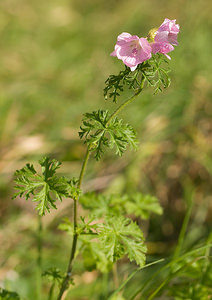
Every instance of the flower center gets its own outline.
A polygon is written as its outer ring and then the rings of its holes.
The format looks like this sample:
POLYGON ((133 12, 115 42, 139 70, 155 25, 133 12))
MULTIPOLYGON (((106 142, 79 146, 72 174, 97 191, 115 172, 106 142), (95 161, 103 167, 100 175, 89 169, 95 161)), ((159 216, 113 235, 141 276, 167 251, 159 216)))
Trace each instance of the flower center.
POLYGON ((135 57, 137 55, 138 51, 137 47, 135 47, 132 51, 132 53, 135 57))
POLYGON ((134 57, 135 56, 138 54, 139 42, 135 41, 131 44, 132 51, 131 49, 131 52, 134 57))

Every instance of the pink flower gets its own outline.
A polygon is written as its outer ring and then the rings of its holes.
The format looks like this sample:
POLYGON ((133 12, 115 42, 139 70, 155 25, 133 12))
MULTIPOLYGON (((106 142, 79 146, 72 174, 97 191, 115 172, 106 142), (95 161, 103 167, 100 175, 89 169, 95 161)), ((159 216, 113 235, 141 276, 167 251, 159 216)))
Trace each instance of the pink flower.
POLYGON ((172 58, 168 55, 166 54, 174 50, 174 47, 169 43, 165 41, 162 41, 157 38, 157 36, 156 34, 155 41, 155 42, 151 44, 153 54, 159 53, 158 52, 163 54, 169 59, 170 59, 172 58))
POLYGON ((151 58, 151 51, 152 51, 151 47, 148 42, 146 38, 140 38, 136 35, 132 36, 131 34, 127 33, 124 32, 118 36, 116 46, 115 44, 115 49, 111 54, 111 56, 117 56, 118 59, 122 60, 124 64, 130 67, 131 71, 133 71, 136 69, 137 65, 151 58))
POLYGON ((177 38, 177 36, 179 32, 179 26, 180 25, 176 24, 176 20, 172 20, 166 19, 164 21, 155 33, 154 41, 155 42, 151 43, 152 51, 154 54, 159 52, 160 53, 164 54, 168 59, 171 59, 169 55, 166 54, 168 53, 174 50, 173 44, 174 45, 178 45, 177 38))
POLYGON ((160 37, 160 39, 164 39, 171 44, 177 46, 178 44, 177 40, 177 36, 179 32, 179 25, 174 23, 176 23, 176 20, 170 20, 166 18, 159 28, 158 27, 157 35, 161 36, 160 37))

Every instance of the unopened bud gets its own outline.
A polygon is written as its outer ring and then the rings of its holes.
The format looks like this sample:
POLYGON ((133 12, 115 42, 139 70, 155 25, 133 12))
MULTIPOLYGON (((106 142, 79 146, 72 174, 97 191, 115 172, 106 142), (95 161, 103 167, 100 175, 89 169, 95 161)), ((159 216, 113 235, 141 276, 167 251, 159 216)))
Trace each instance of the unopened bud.
POLYGON ((157 32, 158 28, 154 28, 150 30, 148 34, 147 38, 149 42, 153 42, 157 32))

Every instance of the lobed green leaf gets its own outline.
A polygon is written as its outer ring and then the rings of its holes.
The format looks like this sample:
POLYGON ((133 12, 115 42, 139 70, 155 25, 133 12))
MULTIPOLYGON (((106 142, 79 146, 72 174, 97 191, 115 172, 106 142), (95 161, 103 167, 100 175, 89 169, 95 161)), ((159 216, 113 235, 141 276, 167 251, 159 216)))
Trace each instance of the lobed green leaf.
POLYGON ((42 174, 37 173, 33 165, 27 164, 21 169, 15 172, 15 188, 18 192, 14 194, 13 198, 20 197, 24 196, 27 201, 31 195, 33 197, 31 201, 38 202, 36 208, 39 212, 40 215, 45 215, 45 213, 51 209, 57 209, 55 204, 56 200, 62 201, 62 198, 66 197, 70 197, 75 198, 80 192, 76 185, 77 181, 75 179, 69 180, 65 177, 61 177, 56 174, 56 170, 60 167, 61 163, 54 159, 52 161, 49 157, 45 157, 39 161, 42 170, 42 174))
POLYGON ((81 130, 79 133, 80 138, 85 138, 85 141, 89 146, 90 151, 95 151, 95 157, 98 161, 100 159, 106 147, 113 149, 115 146, 116 154, 122 156, 128 145, 129 145, 131 149, 136 149, 138 144, 135 131, 129 124, 124 124, 122 120, 115 118, 110 121, 109 111, 99 110, 91 113, 86 113, 82 122, 81 130))
POLYGON ((110 262, 114 262, 119 259, 126 255, 127 255, 130 261, 135 261, 138 265, 143 266, 145 263, 145 254, 147 250, 144 241, 143 234, 138 225, 131 220, 122 216, 118 217, 107 217, 105 223, 99 224, 97 228, 99 232, 99 239, 101 243, 103 250, 110 262))
MULTIPOLYGON (((144 241, 143 233, 137 224, 131 220, 122 216, 110 216, 105 216, 105 223, 100 223, 95 221, 94 217, 90 218, 86 223, 85 219, 81 218, 82 223, 78 224, 77 233, 82 245, 81 247, 85 266, 88 270, 92 270, 96 268, 104 272, 109 270, 114 262, 126 255, 127 255, 130 261, 135 261, 138 265, 143 266, 145 263, 145 254, 147 250, 144 241)), ((66 219, 64 223, 60 224, 59 228, 66 231, 72 235, 74 232, 72 223, 66 219)))

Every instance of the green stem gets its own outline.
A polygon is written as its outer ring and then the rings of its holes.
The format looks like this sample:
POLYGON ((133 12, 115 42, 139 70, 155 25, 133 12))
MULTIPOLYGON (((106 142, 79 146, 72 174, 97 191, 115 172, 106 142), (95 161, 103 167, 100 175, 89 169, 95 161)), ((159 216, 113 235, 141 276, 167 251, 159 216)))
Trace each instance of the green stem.
MULTIPOLYGON (((79 197, 75 199, 74 200, 74 232, 70 257, 67 270, 66 275, 61 285, 61 287, 57 300, 61 300, 64 293, 68 288, 69 287, 69 283, 72 273, 73 264, 75 255, 78 237, 77 228, 77 203, 79 199, 79 197)), ((143 88, 145 78, 142 78, 141 83, 141 85, 139 89, 133 96, 128 99, 117 108, 107 121, 106 126, 108 126, 112 119, 129 104, 140 94, 143 88)), ((91 150, 91 146, 88 146, 87 149, 83 162, 81 169, 78 183, 77 188, 81 188, 82 179, 83 179, 85 171, 89 158, 91 150)))
POLYGON ((52 300, 53 293, 55 285, 55 284, 54 282, 51 286, 49 293, 48 300, 52 300))
MULTIPOLYGON (((61 288, 57 299, 59 300, 63 298, 62 297, 64 293, 68 288, 69 287, 69 283, 72 273, 73 263, 75 255, 77 243, 78 236, 77 229, 77 203, 79 199, 79 197, 75 199, 74 200, 74 233, 72 243, 71 253, 70 256, 67 270, 66 275, 61 285, 61 288)), ((78 182, 77 188, 80 189, 82 181, 85 171, 88 161, 90 154, 90 147, 88 146, 83 162, 78 182)))
POLYGON ((106 272, 102 274, 102 283, 101 292, 100 299, 108 299, 108 291, 109 293, 108 284, 109 280, 107 279, 109 279, 108 274, 108 272, 106 272))
POLYGON ((38 219, 38 223, 37 240, 37 249, 38 253, 37 258, 37 289, 36 287, 37 293, 37 298, 38 300, 41 299, 41 280, 42 262, 42 218, 39 214, 38 219))
POLYGON ((118 272, 117 268, 117 264, 116 262, 113 266, 113 274, 114 284, 115 290, 118 289, 119 285, 118 272))
POLYGON ((39 269, 41 270, 42 264, 42 218, 39 214, 38 219, 38 245, 37 243, 38 251, 37 264, 39 269))
POLYGON ((80 174, 77 188, 81 189, 79 188, 81 188, 82 180, 84 176, 85 171, 88 161, 90 154, 90 147, 88 146, 85 156, 82 166, 80 174))

